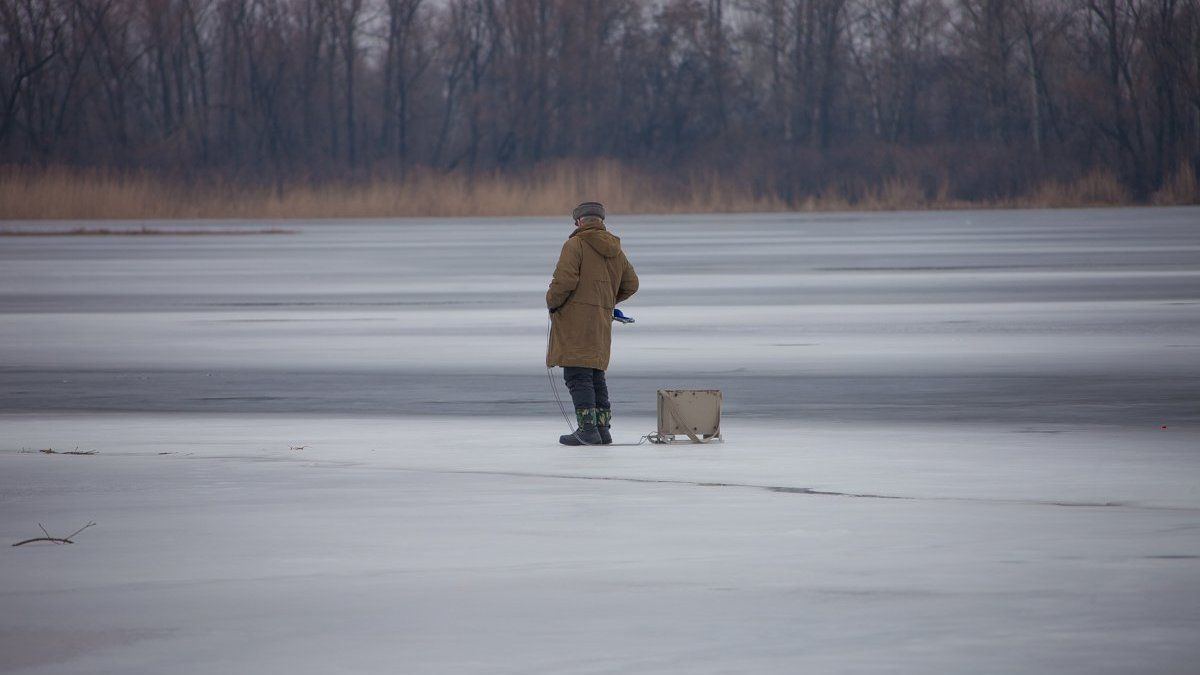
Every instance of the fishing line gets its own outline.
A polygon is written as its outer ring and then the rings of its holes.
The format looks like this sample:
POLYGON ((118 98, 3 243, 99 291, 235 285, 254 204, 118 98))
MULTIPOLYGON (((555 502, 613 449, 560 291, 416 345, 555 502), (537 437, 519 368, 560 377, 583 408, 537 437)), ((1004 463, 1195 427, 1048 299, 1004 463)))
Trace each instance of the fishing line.
MULTIPOLYGON (((551 366, 546 367, 548 383, 556 401, 564 421, 572 434, 576 434, 576 430, 571 421, 571 417, 568 413, 555 383, 551 366)), ((655 438, 658 434, 652 433, 640 437, 636 443, 622 444, 611 443, 606 445, 587 443, 579 439, 583 445, 601 447, 624 446, 640 446, 648 441, 657 442, 655 438)), ((547 354, 549 354, 552 330, 552 319, 548 313, 547 318, 547 354)))
MULTIPOLYGON (((567 412, 564 404, 555 385, 551 366, 547 366, 546 370, 550 388, 557 402, 562 416, 571 434, 575 434, 576 430, 572 424, 571 419, 567 412)), ((547 354, 548 356, 551 344, 552 324, 552 318, 548 313, 547 318, 547 354)))

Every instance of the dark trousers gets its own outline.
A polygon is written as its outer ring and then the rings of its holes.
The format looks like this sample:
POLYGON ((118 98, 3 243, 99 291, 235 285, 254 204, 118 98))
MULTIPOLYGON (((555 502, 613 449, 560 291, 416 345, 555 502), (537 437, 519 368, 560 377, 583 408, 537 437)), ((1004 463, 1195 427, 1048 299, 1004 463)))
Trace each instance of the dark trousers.
POLYGON ((605 376, 605 371, 601 370, 582 367, 564 367, 564 379, 576 409, 589 408, 598 408, 602 410, 609 410, 611 406, 605 376))

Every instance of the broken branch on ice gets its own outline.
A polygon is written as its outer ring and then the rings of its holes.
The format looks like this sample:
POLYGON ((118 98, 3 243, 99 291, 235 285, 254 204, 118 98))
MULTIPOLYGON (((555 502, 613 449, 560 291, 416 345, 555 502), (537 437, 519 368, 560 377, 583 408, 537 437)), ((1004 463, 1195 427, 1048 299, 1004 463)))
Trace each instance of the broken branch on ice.
POLYGON ((75 455, 93 455, 97 454, 98 450, 80 451, 77 446, 74 451, 57 451, 52 448, 45 448, 38 451, 44 454, 52 454, 75 455))
POLYGON ((42 541, 49 541, 57 545, 74 543, 72 538, 91 527, 97 524, 93 521, 85 525, 66 537, 55 537, 49 534, 42 524, 38 523, 39 527, 45 536, 33 538, 22 541, 12 544, 13 547, 19 546, 30 543, 42 541))

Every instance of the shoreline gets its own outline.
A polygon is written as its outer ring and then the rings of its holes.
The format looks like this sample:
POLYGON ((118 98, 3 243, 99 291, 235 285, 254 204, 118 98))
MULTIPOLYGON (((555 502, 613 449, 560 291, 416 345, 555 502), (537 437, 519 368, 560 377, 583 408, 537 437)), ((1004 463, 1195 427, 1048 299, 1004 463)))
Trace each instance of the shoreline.
POLYGON ((1182 170, 1168 185, 1144 202, 1135 200, 1110 172, 1098 171, 1067 182, 1048 178, 1024 193, 977 200, 954 197, 946 179, 934 186, 910 177, 896 177, 873 183, 796 188, 797 198, 782 198, 771 189, 711 171, 687 176, 670 176, 612 163, 599 163, 593 166, 546 166, 525 174, 484 174, 473 176, 414 171, 401 180, 377 177, 354 181, 292 181, 272 187, 248 185, 213 175, 190 182, 148 174, 66 168, 9 167, 0 171, 0 221, 95 220, 290 220, 294 219, 528 217, 561 215, 584 196, 602 197, 611 214, 655 215, 778 213, 820 213, 1088 208, 1200 205, 1200 181, 1189 169, 1182 170))

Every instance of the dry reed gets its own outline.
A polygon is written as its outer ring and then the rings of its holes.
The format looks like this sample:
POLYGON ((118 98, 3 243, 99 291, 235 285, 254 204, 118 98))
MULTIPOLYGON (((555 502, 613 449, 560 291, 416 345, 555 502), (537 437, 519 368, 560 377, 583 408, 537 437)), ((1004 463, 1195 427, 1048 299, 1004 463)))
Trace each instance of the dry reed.
MULTIPOLYGON (((669 213, 872 210, 978 207, 1058 207, 1130 204, 1131 196, 1111 172, 1095 172, 1072 182, 1047 181, 1025 197, 974 203, 953 199, 945 182, 929 190, 907 176, 890 178, 877 185, 830 185, 791 201, 754 189, 748 182, 713 171, 696 171, 686 175, 662 175, 612 161, 548 163, 523 173, 467 176, 414 169, 400 179, 377 178, 357 183, 317 183, 301 181, 274 187, 240 185, 219 180, 191 181, 171 180, 147 173, 61 168, 35 169, 24 167, 0 167, 0 220, 170 219, 185 218, 290 218, 527 216, 560 215, 585 198, 602 200, 613 213, 669 213)), ((1183 167, 1153 199, 1156 204, 1200 203, 1200 185, 1190 167, 1183 167)))
POLYGON ((1187 205, 1200 204, 1200 181, 1191 165, 1185 162, 1164 182, 1164 186, 1153 195, 1152 202, 1157 205, 1187 205))
POLYGON ((1017 201, 1014 206, 1042 208, 1084 207, 1095 206, 1119 206, 1133 203, 1132 196, 1127 188, 1123 186, 1113 172, 1105 170, 1095 170, 1072 182, 1063 182, 1052 179, 1041 184, 1028 199, 1017 201))

